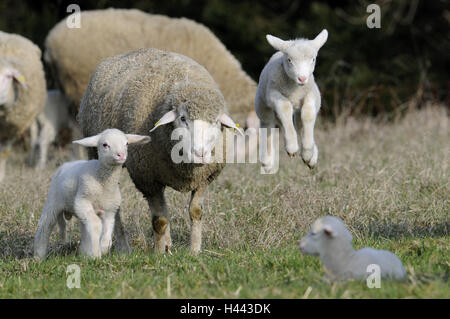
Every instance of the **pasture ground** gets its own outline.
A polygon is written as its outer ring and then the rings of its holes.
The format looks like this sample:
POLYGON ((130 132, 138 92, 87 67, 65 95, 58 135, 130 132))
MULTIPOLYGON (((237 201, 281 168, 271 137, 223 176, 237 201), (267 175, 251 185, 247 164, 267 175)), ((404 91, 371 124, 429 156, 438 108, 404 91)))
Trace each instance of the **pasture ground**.
POLYGON ((111 254, 100 260, 88 260, 76 255, 79 238, 78 224, 73 219, 68 230, 72 241, 67 245, 57 244, 56 230, 53 235, 49 258, 41 263, 32 259, 32 241, 46 197, 53 172, 64 161, 69 160, 70 150, 55 148, 47 170, 37 173, 23 162, 27 152, 18 146, 8 162, 6 181, 0 185, 0 298, 267 298, 450 298, 450 239, 448 235, 450 203, 449 196, 450 120, 446 108, 434 106, 417 111, 411 111, 403 118, 393 123, 383 123, 367 118, 359 119, 349 118, 332 125, 320 120, 315 133, 320 155, 318 167, 311 172, 299 158, 289 159, 282 150, 279 173, 272 175, 260 175, 259 164, 229 164, 205 195, 204 214, 203 253, 195 257, 188 254, 190 224, 187 209, 189 195, 167 190, 167 199, 171 213, 173 249, 170 254, 158 255, 153 253, 150 217, 147 204, 133 184, 125 170, 121 182, 123 198, 122 215, 133 249, 132 255, 111 254), (311 223, 318 217, 329 214, 342 218, 353 234, 355 249, 367 246, 390 250, 399 256, 407 270, 407 280, 401 283, 382 281, 381 288, 368 288, 364 282, 331 283, 324 279, 324 270, 318 258, 301 255, 297 249, 298 241, 308 230, 311 223), (81 289, 66 288, 66 269, 69 264, 77 264, 81 270, 81 289))

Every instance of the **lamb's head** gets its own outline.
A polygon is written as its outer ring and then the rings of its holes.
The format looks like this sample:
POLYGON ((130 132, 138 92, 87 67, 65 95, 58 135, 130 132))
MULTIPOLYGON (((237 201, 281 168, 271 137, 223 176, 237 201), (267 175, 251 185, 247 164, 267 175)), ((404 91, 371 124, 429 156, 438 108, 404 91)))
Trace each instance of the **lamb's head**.
POLYGON ((168 110, 155 124, 150 132, 165 124, 171 124, 172 133, 177 136, 181 136, 186 146, 184 149, 189 149, 188 155, 188 161, 193 163, 206 164, 211 162, 213 150, 218 143, 222 135, 222 126, 233 128, 242 133, 235 123, 226 113, 226 105, 223 96, 218 89, 193 85, 189 84, 178 88, 171 94, 167 96, 165 104, 168 110))
POLYGON ((102 164, 115 166, 116 165, 122 165, 126 160, 128 152, 128 144, 145 144, 150 141, 150 137, 146 136, 131 134, 126 134, 117 129, 107 129, 97 135, 78 140, 72 142, 87 147, 97 147, 99 160, 102 164))
POLYGON ((19 85, 26 89, 25 79, 21 72, 16 68, 6 61, 0 59, 0 105, 12 106, 16 98, 16 89, 15 85, 19 85))
POLYGON ((332 216, 325 216, 315 221, 311 227, 310 231, 300 240, 299 247, 300 251, 305 254, 317 256, 329 249, 333 249, 333 246, 339 245, 339 246, 351 244, 352 236, 344 224, 339 218, 332 216))
POLYGON ((327 30, 323 29, 316 38, 312 40, 302 39, 285 41, 271 35, 266 36, 267 40, 272 47, 283 53, 283 68, 288 76, 299 85, 305 85, 309 80, 314 71, 316 58, 319 50, 327 40, 328 34, 327 30))

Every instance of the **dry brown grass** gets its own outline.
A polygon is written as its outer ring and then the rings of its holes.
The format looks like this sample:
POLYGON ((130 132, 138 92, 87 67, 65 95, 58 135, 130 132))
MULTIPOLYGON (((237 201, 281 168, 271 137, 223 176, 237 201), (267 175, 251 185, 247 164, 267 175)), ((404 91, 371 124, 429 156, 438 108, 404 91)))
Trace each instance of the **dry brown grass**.
MULTIPOLYGON (((448 236, 449 216, 449 172, 450 138, 449 115, 445 107, 432 106, 410 113, 396 123, 377 123, 370 118, 358 119, 350 118, 337 124, 320 123, 315 133, 319 149, 319 161, 317 170, 311 171, 302 163, 301 158, 291 159, 282 152, 279 173, 274 175, 259 175, 259 164, 230 164, 210 187, 205 198, 204 249, 216 251, 241 248, 268 249, 292 245, 317 217, 327 214, 335 215, 342 218, 361 243, 370 237, 379 237, 389 240, 396 240, 405 237, 437 237, 448 236)), ((33 236, 45 201, 52 175, 58 165, 69 159, 67 150, 55 149, 47 170, 36 173, 24 163, 25 152, 19 146, 9 161, 6 181, 0 185, 0 257, 11 255, 17 257, 30 256, 33 236)), ((150 217, 147 204, 124 170, 121 185, 123 197, 122 215, 134 249, 147 251, 152 246, 150 217)), ((180 194, 168 189, 167 198, 171 214, 173 242, 177 246, 188 246, 189 220, 187 210, 189 194, 180 194)), ((67 250, 72 251, 78 238, 78 225, 72 222, 70 230, 73 244, 67 250)))

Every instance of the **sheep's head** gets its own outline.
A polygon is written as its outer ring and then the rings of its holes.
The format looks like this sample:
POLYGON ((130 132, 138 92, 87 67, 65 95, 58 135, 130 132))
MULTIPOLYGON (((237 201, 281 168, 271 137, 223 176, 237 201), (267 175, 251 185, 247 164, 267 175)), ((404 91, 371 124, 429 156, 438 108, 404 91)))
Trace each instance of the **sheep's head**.
POLYGON ((128 144, 145 144, 150 141, 150 137, 146 136, 131 134, 125 134, 121 131, 117 129, 107 129, 97 135, 74 141, 73 143, 88 147, 97 147, 98 153, 98 157, 101 163, 114 166, 117 165, 121 165, 126 161, 128 148, 128 144))
POLYGON ((317 256, 335 243, 337 242, 342 243, 351 243, 352 239, 352 235, 351 234, 339 218, 331 216, 325 216, 315 221, 307 235, 302 238, 299 244, 300 251, 305 254, 317 256))
POLYGON ((16 99, 16 89, 15 85, 19 85, 26 89, 25 78, 19 70, 8 63, 4 61, 0 61, 0 105, 12 106, 12 105, 16 99))
POLYGON ((311 40, 302 39, 296 40, 285 41, 271 35, 266 36, 267 40, 272 47, 279 51, 283 52, 283 68, 288 76, 299 85, 307 84, 314 70, 316 58, 319 50, 327 40, 328 34, 327 30, 324 29, 315 39, 311 40))
POLYGON ((163 115, 155 124, 154 128, 149 131, 151 132, 163 125, 171 123, 173 129, 172 134, 172 139, 178 139, 181 135, 185 144, 184 149, 189 149, 187 161, 195 163, 204 164, 210 163, 212 158, 212 152, 222 136, 222 126, 233 128, 242 133, 234 122, 225 112, 225 102, 223 97, 219 90, 209 88, 193 86, 185 86, 167 97, 166 104, 170 106, 170 110, 163 115))

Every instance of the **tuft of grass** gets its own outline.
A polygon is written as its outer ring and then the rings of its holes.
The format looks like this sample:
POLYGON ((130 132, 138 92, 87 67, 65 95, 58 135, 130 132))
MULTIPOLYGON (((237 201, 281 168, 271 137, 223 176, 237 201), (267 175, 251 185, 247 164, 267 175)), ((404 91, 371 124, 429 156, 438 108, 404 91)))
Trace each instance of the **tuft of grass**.
POLYGON ((79 238, 78 224, 72 220, 69 226, 70 245, 57 244, 56 231, 52 236, 49 259, 38 263, 31 258, 33 238, 53 173, 62 162, 69 160, 69 150, 55 149, 47 170, 36 172, 25 164, 26 153, 18 147, 8 162, 7 179, 0 187, 0 298, 38 297, 73 298, 210 298, 449 298, 449 187, 450 129, 446 107, 429 107, 419 111, 413 111, 394 123, 379 123, 369 118, 348 118, 335 124, 319 123, 315 133, 319 151, 318 169, 310 171, 299 158, 289 159, 281 148, 280 171, 273 175, 260 175, 259 164, 230 164, 206 191, 204 206, 203 254, 196 257, 190 256, 188 250, 190 223, 187 209, 189 195, 167 190, 167 200, 171 215, 173 247, 172 254, 158 255, 152 252, 151 219, 146 201, 136 189, 125 170, 121 180, 123 203, 121 212, 134 252, 129 257, 113 253, 99 260, 87 260, 76 255, 79 238), (328 214, 342 218, 353 234, 356 249, 366 246, 391 250, 401 258, 408 272, 408 280, 402 283, 382 281, 382 289, 369 289, 364 282, 331 283, 326 280, 319 259, 299 254, 297 243, 315 219, 328 214), (69 264, 78 264, 81 270, 81 289, 68 289, 66 269, 69 264))

